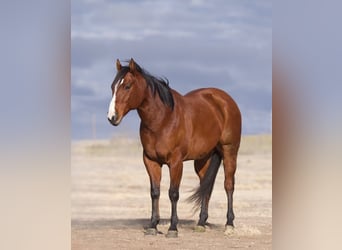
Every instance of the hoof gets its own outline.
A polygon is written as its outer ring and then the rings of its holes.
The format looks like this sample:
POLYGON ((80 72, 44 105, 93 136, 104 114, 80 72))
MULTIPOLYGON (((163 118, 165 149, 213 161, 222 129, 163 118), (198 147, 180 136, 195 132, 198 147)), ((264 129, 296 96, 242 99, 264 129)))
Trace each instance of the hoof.
POLYGON ((230 225, 226 225, 224 234, 227 236, 230 236, 234 234, 234 226, 230 225))
POLYGON ((157 229, 155 228, 147 228, 144 234, 147 235, 157 235, 158 233, 157 229))
POLYGON ((205 232, 206 230, 205 226, 197 225, 196 225, 194 229, 194 232, 205 232))
POLYGON ((174 230, 169 230, 167 234, 166 235, 167 238, 177 238, 178 236, 178 231, 174 230))

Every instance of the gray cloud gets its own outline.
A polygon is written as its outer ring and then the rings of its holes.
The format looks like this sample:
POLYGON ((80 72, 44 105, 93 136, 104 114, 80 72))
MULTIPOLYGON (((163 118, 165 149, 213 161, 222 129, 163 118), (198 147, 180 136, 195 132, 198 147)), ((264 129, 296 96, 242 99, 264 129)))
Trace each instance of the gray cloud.
MULTIPOLYGON (((125 59, 132 57, 143 67, 154 74, 167 77, 170 81, 170 86, 183 94, 195 88, 211 86, 222 88, 231 94, 240 105, 244 115, 251 117, 255 114, 263 114, 267 117, 271 109, 271 62, 272 58, 271 1, 161 1, 72 1, 72 80, 73 126, 82 126, 81 119, 77 117, 90 105, 94 113, 102 113, 107 112, 107 106, 110 99, 110 84, 115 74, 114 62, 116 58, 125 59), (83 99, 80 95, 88 95, 88 102, 83 99)), ((260 128, 265 124, 270 122, 261 118, 257 121, 263 124, 247 123, 244 127, 244 132, 249 133, 265 132, 260 128)), ((103 136, 108 137, 112 132, 112 128, 104 126, 103 136)), ((73 137, 82 138, 90 135, 74 132, 73 137)), ((138 117, 133 115, 128 120, 133 123, 138 123, 138 117)), ((106 122, 104 114, 102 122, 106 122)), ((250 118, 246 122, 254 120, 250 118)))

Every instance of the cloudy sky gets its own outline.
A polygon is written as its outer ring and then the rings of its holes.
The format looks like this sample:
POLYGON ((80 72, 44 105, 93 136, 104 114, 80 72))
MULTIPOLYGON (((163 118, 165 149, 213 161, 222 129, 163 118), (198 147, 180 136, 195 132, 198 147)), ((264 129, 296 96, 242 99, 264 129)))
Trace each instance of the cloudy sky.
POLYGON ((72 20, 71 36, 72 46, 72 139, 85 139, 94 137, 94 123, 96 127, 96 138, 108 138, 121 133, 138 135, 139 119, 136 111, 131 111, 118 127, 110 126, 106 116, 111 96, 110 85, 116 73, 115 62, 117 58, 124 60, 133 57, 139 65, 155 75, 168 77, 171 87, 183 94, 195 88, 208 87, 216 87, 227 91, 237 102, 241 110, 243 118, 243 134, 267 133, 271 131, 272 91, 272 1, 260 0, 256 1, 238 0, 233 1, 221 0, 206 1, 198 0, 162 0, 158 1, 148 0, 115 1, 97 0, 72 0, 72 20))

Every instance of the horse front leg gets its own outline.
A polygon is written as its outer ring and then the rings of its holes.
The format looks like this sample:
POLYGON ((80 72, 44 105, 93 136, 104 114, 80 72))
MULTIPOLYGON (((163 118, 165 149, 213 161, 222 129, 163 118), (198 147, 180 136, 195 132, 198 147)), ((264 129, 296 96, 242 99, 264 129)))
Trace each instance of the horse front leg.
POLYGON ((183 168, 183 164, 182 160, 178 160, 170 163, 169 165, 170 179, 169 198, 171 202, 171 223, 167 233, 166 237, 178 237, 177 223, 178 225, 177 205, 179 198, 179 188, 182 176, 183 168))
POLYGON ((144 154, 143 158, 145 166, 149 176, 150 180, 150 192, 152 204, 152 212, 150 224, 145 233, 145 234, 150 235, 155 235, 158 233, 157 229, 157 225, 158 225, 160 220, 159 207, 160 188, 161 176, 161 166, 162 165, 157 162, 151 160, 144 154))

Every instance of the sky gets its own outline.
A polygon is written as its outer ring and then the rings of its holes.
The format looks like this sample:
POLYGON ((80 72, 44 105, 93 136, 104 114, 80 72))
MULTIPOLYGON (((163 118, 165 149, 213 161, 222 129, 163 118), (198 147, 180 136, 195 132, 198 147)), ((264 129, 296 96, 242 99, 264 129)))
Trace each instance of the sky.
POLYGON ((118 127, 113 127, 107 120, 107 113, 111 95, 110 87, 116 73, 115 63, 116 59, 125 60, 132 58, 142 67, 154 75, 166 77, 170 83, 170 87, 183 94, 197 88, 214 87, 223 89, 235 99, 241 110, 243 122, 243 134, 271 133, 272 105, 272 1, 253 1, 241 0, 237 1, 215 0, 211 1, 193 0, 177 1, 169 0, 156 1, 150 0, 113 1, 99 0, 72 0, 71 5, 71 104, 72 136, 74 140, 95 138, 100 139, 107 139, 120 134, 138 135, 140 121, 136 111, 130 111, 118 127))

